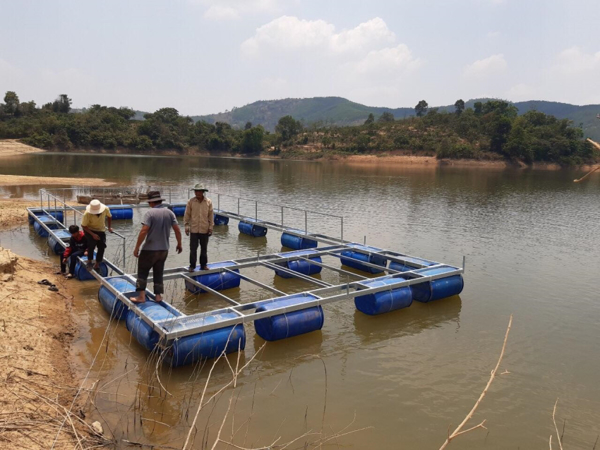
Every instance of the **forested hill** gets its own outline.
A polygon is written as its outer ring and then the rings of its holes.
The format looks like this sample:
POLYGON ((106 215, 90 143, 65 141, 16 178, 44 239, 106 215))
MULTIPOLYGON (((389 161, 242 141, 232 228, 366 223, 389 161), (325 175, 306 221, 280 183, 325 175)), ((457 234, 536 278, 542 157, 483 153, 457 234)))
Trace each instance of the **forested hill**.
MULTIPOLYGON (((224 122, 242 130, 247 122, 257 125, 261 124, 267 131, 273 131, 279 119, 284 116, 290 115, 299 120, 306 126, 313 124, 322 125, 358 125, 363 123, 371 113, 377 118, 385 112, 389 112, 397 119, 414 116, 415 112, 414 107, 398 108, 372 107, 353 102, 340 97, 314 97, 314 98, 259 101, 226 112, 202 116, 192 116, 193 121, 205 121, 209 123, 224 122)), ((581 106, 563 103, 546 101, 526 101, 513 103, 517 108, 520 115, 532 110, 536 110, 561 119, 568 119, 572 121, 574 126, 582 127, 585 135, 597 141, 600 141, 600 122, 595 116, 600 113, 600 105, 589 105, 581 106)), ((491 99, 473 99, 464 103, 467 108, 472 108, 476 102, 485 102, 491 99)), ((455 105, 438 107, 440 111, 454 111, 455 105)))
POLYGON ((194 121, 202 120, 210 123, 225 122, 235 127, 243 128, 246 123, 261 124, 267 131, 274 131, 279 119, 285 116, 290 115, 308 125, 312 124, 323 125, 356 125, 361 124, 368 118, 369 114, 373 114, 377 117, 386 112, 392 113, 395 118, 402 118, 416 115, 414 108, 399 108, 373 107, 367 106, 339 97, 313 97, 315 98, 294 99, 290 98, 279 100, 259 101, 222 113, 192 117, 194 121))

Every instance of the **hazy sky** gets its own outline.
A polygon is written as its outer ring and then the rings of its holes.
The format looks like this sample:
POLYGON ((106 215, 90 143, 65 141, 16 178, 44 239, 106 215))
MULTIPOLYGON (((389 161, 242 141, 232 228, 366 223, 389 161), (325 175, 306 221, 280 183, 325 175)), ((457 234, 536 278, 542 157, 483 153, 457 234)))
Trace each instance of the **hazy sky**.
POLYGON ((129 106, 149 112, 168 105, 190 115, 218 112, 258 100, 292 97, 340 96, 372 106, 411 107, 423 98, 431 105, 453 104, 455 100, 487 96, 517 101, 530 99, 559 101, 577 104, 600 103, 600 8, 598 0, 342 0, 76 0, 0 0, 0 91, 16 90, 22 101, 34 100, 40 105, 65 92, 73 99, 73 107, 84 107, 96 103, 113 106, 129 106))

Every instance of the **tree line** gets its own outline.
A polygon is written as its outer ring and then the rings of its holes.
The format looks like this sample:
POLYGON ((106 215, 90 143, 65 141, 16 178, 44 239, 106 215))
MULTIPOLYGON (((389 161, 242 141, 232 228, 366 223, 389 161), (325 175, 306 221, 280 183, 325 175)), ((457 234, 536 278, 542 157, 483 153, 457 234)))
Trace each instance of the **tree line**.
POLYGON ((135 111, 131 108, 94 105, 76 113, 71 112, 71 99, 64 94, 38 108, 34 101, 22 102, 14 91, 7 91, 0 106, 0 138, 20 139, 25 143, 39 148, 60 150, 85 149, 123 150, 141 152, 173 150, 183 152, 199 150, 219 154, 244 154, 253 155, 263 153, 286 156, 301 156, 304 151, 312 157, 326 156, 330 154, 378 154, 396 151, 435 155, 439 158, 483 158, 498 157, 521 160, 527 163, 538 161, 555 162, 565 165, 591 162, 595 156, 593 147, 583 140, 583 130, 572 126, 570 121, 532 110, 519 116, 517 108, 509 102, 498 100, 474 103, 473 108, 466 108, 463 100, 456 100, 454 111, 442 111, 429 107, 424 99, 415 106, 415 117, 396 120, 389 111, 376 117, 371 113, 362 125, 342 126, 315 124, 307 126, 290 116, 280 118, 274 133, 270 133, 261 126, 248 122, 241 130, 222 122, 211 124, 203 121, 195 122, 188 116, 182 116, 175 108, 163 108, 145 115, 143 120, 134 120, 135 111))

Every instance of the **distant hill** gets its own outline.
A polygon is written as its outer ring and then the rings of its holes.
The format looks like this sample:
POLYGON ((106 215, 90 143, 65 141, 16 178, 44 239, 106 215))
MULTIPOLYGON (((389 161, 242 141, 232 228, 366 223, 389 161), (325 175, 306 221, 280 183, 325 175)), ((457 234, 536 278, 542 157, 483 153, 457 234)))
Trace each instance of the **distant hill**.
POLYGON ((258 101, 242 107, 227 112, 202 116, 192 116, 194 121, 203 120, 209 123, 222 122, 228 123, 235 127, 243 128, 246 123, 251 121, 254 126, 260 124, 269 131, 273 131, 279 119, 284 116, 290 115, 308 125, 318 122, 339 125, 351 125, 362 124, 371 112, 377 117, 384 112, 390 112, 397 118, 401 118, 414 115, 414 108, 400 108, 372 107, 353 102, 340 97, 316 97, 303 99, 288 99, 264 101, 258 101))
MULTIPOLYGON (((259 101, 221 113, 199 116, 191 116, 194 121, 202 120, 209 123, 226 122, 236 128, 243 128, 246 123, 250 122, 254 125, 260 124, 269 131, 273 131, 279 119, 287 114, 302 122, 307 126, 314 123, 341 125, 354 125, 363 123, 371 112, 376 118, 384 112, 391 112, 397 120, 414 115, 414 108, 405 107, 401 108, 372 107, 364 105, 339 97, 314 97, 314 98, 259 101)), ((531 110, 537 110, 544 113, 553 115, 560 119, 565 118, 572 120, 575 126, 582 126, 586 135, 597 141, 600 141, 600 121, 595 116, 600 113, 600 105, 589 105, 581 106, 563 103, 546 101, 527 101, 514 103, 521 114, 531 110)), ((490 99, 473 99, 466 102, 466 107, 472 107, 475 102, 480 101, 484 102, 490 99)), ((441 110, 454 111, 454 105, 438 107, 441 110)))

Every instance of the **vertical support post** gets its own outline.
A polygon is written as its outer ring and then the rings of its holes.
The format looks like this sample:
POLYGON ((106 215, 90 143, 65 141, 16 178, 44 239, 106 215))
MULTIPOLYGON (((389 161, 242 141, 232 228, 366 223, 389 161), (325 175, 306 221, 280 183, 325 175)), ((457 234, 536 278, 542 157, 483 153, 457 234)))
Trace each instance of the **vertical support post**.
POLYGON ((237 203, 237 213, 239 217, 240 211, 240 199, 238 196, 237 203))
POLYGON ((343 217, 339 218, 341 219, 341 240, 344 241, 344 230, 343 217))
POLYGON ((284 208, 285 207, 281 206, 281 225, 283 228, 284 224, 284 208))
POLYGON ((464 273, 466 261, 466 256, 463 255, 462 268, 464 273))
MULTIPOLYGON (((56 197, 54 197, 54 214, 57 214, 57 204, 56 197)), ((64 221, 64 218, 63 219, 64 221)))
POLYGON ((171 187, 169 187, 169 204, 173 203, 172 202, 172 196, 171 187))
POLYGON ((123 270, 126 274, 127 273, 126 266, 126 239, 123 238, 122 240, 123 254, 123 270))
POLYGON ((305 234, 309 233, 308 232, 307 225, 307 210, 305 210, 305 234))
POLYGON ((258 221, 258 203, 259 202, 255 201, 255 220, 258 221))
POLYGON ((216 194, 218 195, 217 204, 217 208, 220 212, 220 198, 221 194, 220 193, 216 194))

